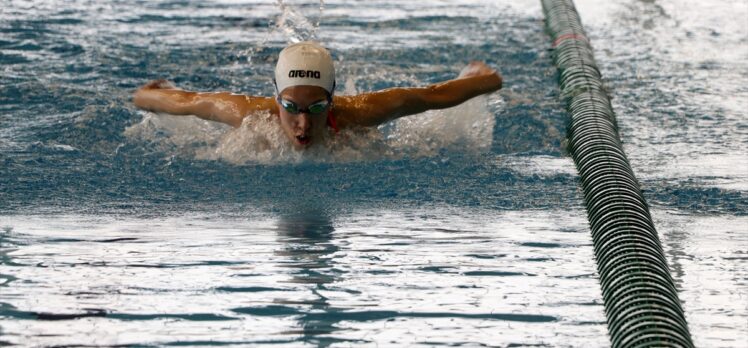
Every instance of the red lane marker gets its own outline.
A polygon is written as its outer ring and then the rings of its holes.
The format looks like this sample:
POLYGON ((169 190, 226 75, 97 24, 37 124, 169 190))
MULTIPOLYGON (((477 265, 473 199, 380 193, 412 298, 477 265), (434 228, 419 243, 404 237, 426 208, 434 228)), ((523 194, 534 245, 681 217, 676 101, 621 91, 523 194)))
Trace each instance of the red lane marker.
POLYGON ((552 46, 553 48, 557 47, 560 43, 566 40, 572 39, 585 41, 585 42, 589 43, 589 40, 585 35, 572 33, 573 34, 565 34, 560 36, 553 42, 552 46))

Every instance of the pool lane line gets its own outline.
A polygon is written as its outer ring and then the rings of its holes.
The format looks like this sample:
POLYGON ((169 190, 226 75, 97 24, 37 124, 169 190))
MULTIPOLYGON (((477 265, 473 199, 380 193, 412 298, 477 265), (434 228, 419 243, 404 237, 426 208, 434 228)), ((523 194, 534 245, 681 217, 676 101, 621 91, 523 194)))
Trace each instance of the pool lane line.
POLYGON ((567 129, 569 148, 580 176, 592 236, 611 343, 612 347, 694 347, 678 294, 644 196, 623 149, 616 119, 590 44, 572 0, 541 0, 546 20, 546 29, 552 39, 553 59, 558 69, 561 95, 565 100, 569 119, 567 129))

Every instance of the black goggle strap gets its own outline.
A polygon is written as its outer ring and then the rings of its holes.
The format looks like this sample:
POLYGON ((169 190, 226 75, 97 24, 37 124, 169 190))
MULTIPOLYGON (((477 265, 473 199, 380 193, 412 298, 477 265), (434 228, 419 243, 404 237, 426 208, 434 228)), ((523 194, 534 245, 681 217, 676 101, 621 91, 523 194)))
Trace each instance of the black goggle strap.
MULTIPOLYGON (((280 95, 280 91, 278 89, 277 82, 275 78, 272 79, 275 91, 275 95, 278 96, 280 95)), ((332 90, 333 92, 328 92, 328 98, 332 103, 332 93, 334 93, 334 91, 336 87, 336 80, 334 80, 333 83, 332 90)))
MULTIPOLYGON (((275 91, 276 98, 279 103, 282 104, 282 99, 280 96, 280 92, 278 89, 277 82, 275 78, 272 79, 275 91)), ((332 105, 333 99, 333 94, 329 92, 328 91, 327 96, 328 105, 332 105)), ((299 108, 298 107, 295 103, 291 102, 292 104, 295 108, 297 113, 299 112, 299 108)), ((334 92, 336 85, 336 80, 334 80, 332 89, 334 92)), ((286 107, 282 105, 287 111, 291 112, 286 107)))

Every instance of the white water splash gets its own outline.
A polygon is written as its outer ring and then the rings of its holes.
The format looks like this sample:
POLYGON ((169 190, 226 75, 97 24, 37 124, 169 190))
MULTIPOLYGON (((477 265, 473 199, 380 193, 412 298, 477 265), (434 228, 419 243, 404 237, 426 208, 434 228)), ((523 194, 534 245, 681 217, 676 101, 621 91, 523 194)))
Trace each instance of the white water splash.
POLYGON ((325 162, 340 162, 363 161, 391 158, 435 156, 443 149, 468 153, 476 153, 489 150, 493 139, 494 115, 487 109, 486 97, 478 97, 453 108, 428 112, 399 119, 390 124, 375 128, 342 129, 337 135, 327 128, 323 134, 313 134, 314 143, 309 148, 302 151, 295 150, 280 128, 277 117, 265 112, 248 116, 238 129, 194 117, 147 113, 141 122, 126 129, 125 134, 131 141, 147 143, 150 148, 163 152, 165 156, 181 156, 204 160, 219 160, 235 164, 258 163, 282 163, 306 161, 325 162))
POLYGON ((306 16, 295 6, 286 3, 282 0, 277 0, 277 2, 280 13, 273 22, 271 22, 267 33, 263 39, 253 47, 244 52, 248 64, 251 64, 255 55, 263 49, 271 38, 276 33, 280 33, 285 41, 290 44, 304 41, 317 40, 317 33, 320 27, 325 6, 324 1, 320 0, 318 8, 319 12, 315 21, 313 22, 306 16))
POLYGON ((424 113, 403 118, 397 120, 393 131, 388 134, 391 146, 398 148, 408 149, 416 155, 423 156, 431 156, 437 153, 441 149, 447 148, 471 152, 478 152, 488 150, 492 143, 495 120, 493 116, 487 109, 485 96, 481 96, 455 107, 447 109, 430 111, 424 113))
POLYGON ((277 0, 281 13, 276 20, 276 27, 285 37, 289 43, 294 43, 311 40, 315 40, 317 36, 317 32, 321 23, 322 14, 324 9, 324 2, 320 0, 319 13, 316 23, 311 21, 298 9, 294 6, 287 4, 282 0, 277 0))
POLYGON ((172 115, 140 111, 139 113, 144 116, 141 122, 125 129, 124 134, 128 139, 136 139, 142 142, 150 143, 155 151, 191 156, 195 156, 194 149, 199 146, 215 146, 223 133, 231 127, 218 123, 202 120, 195 117, 172 116, 172 115))

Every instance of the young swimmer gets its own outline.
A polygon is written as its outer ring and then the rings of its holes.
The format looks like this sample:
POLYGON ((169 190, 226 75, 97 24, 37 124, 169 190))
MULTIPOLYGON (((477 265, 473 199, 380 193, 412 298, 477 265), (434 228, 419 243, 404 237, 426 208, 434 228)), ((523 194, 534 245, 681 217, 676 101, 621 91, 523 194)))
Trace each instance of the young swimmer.
POLYGON ((276 97, 266 97, 239 95, 226 92, 200 93, 178 89, 164 80, 153 81, 138 89, 134 94, 133 103, 141 109, 178 115, 194 115, 203 119, 225 123, 239 128, 244 118, 258 111, 267 111, 278 116, 282 130, 298 151, 310 146, 315 138, 323 136, 327 127, 334 132, 344 128, 359 127, 373 127, 401 117, 420 113, 433 109, 441 109, 455 106, 473 97, 498 90, 503 85, 500 74, 481 62, 471 62, 456 79, 418 88, 393 88, 350 96, 334 96, 335 74, 332 58, 328 50, 314 42, 307 41, 290 45, 281 51, 275 70, 276 97))

